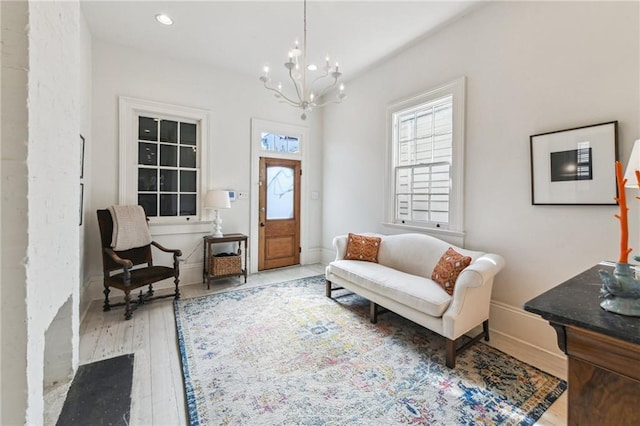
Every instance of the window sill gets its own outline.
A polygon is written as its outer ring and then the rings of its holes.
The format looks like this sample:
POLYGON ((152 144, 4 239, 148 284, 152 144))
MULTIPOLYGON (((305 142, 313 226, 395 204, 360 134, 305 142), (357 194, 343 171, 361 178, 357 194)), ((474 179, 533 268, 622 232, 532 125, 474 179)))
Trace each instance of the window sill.
POLYGON ((438 237, 447 237, 461 239, 465 237, 465 231, 455 231, 444 229, 431 228, 414 226, 410 225, 385 222, 381 224, 384 226, 394 228, 401 229, 405 231, 409 231, 421 233, 438 237))
POLYGON ((212 221, 188 221, 190 222, 178 223, 149 223, 150 232, 152 236, 184 234, 205 233, 210 233, 213 228, 212 221))

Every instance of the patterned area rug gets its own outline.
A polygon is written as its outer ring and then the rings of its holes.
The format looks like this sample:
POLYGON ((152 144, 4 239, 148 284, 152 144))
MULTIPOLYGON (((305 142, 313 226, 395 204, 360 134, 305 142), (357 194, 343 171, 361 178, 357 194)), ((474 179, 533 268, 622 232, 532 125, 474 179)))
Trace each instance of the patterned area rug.
POLYGON ((368 321, 368 301, 352 293, 332 300, 324 296, 324 276, 318 276, 262 287, 238 290, 176 301, 174 305, 185 385, 190 425, 220 424, 247 425, 373 425, 427 424, 432 425, 533 424, 566 388, 566 383, 484 344, 476 344, 457 358, 456 368, 452 370, 444 365, 445 348, 443 338, 393 313, 382 314, 376 325, 368 321))

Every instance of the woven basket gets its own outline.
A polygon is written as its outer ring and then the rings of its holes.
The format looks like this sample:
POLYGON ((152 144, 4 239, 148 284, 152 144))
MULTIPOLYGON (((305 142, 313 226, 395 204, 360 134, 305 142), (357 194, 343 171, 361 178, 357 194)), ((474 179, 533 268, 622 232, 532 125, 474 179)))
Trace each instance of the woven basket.
POLYGON ((235 274, 236 275, 240 275, 242 272, 241 258, 238 254, 233 256, 211 256, 211 275, 218 276, 235 274))

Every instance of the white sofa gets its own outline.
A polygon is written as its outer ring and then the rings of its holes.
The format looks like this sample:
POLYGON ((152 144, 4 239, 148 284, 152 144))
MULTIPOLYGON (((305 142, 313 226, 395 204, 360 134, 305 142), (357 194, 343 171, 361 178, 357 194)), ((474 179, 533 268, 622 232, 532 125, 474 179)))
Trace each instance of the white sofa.
POLYGON ((463 249, 433 237, 421 234, 382 235, 368 233, 363 235, 381 237, 378 255, 378 263, 354 260, 344 260, 347 243, 347 235, 335 237, 333 243, 336 250, 336 258, 326 268, 326 296, 331 298, 334 290, 347 289, 370 300, 370 321, 376 324, 379 305, 445 337, 446 341, 446 365, 454 369, 456 355, 483 337, 489 341, 488 318, 494 276, 505 266, 502 256, 463 249), (449 247, 464 255, 472 258, 471 264, 460 273, 456 282, 453 295, 449 295, 439 284, 431 280, 432 270, 449 247), (456 342, 461 336, 481 324, 484 330, 458 349, 456 342))

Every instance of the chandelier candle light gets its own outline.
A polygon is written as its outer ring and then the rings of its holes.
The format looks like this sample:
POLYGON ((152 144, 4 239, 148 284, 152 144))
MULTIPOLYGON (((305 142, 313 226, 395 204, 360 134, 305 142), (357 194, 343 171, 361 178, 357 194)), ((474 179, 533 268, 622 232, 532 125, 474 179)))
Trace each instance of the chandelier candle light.
POLYGON ((325 64, 320 75, 314 78, 310 75, 313 80, 308 84, 307 71, 313 72, 318 70, 316 64, 307 64, 307 35, 306 0, 304 0, 304 29, 303 46, 301 50, 297 40, 288 54, 288 61, 284 65, 293 84, 295 93, 286 95, 280 82, 274 87, 269 76, 269 66, 264 66, 264 73, 260 78, 267 90, 274 92, 274 96, 281 102, 302 109, 301 119, 306 120, 308 111, 310 112, 315 108, 323 107, 331 103, 340 103, 345 98, 344 85, 337 83, 342 74, 339 70, 339 64, 331 65, 329 57, 325 58, 325 64), (323 96, 338 86, 338 92, 335 99, 323 101, 323 96))
MULTIPOLYGON (((628 262, 628 256, 632 250, 628 245, 628 209, 626 201, 625 186, 627 179, 623 177, 621 163, 616 161, 615 166, 618 195, 615 199, 620 207, 620 214, 614 215, 620 222, 621 235, 619 259, 614 268, 613 275, 608 271, 600 270, 599 274, 603 283, 601 293, 604 299, 600 304, 603 309, 622 315, 640 317, 640 284, 628 262)), ((630 169, 634 171, 638 186, 640 188, 640 172, 630 163, 627 169, 627 175, 630 169)), ((635 153, 640 141, 636 141, 633 151, 635 153)), ((640 260, 636 255, 635 260, 640 260)))

